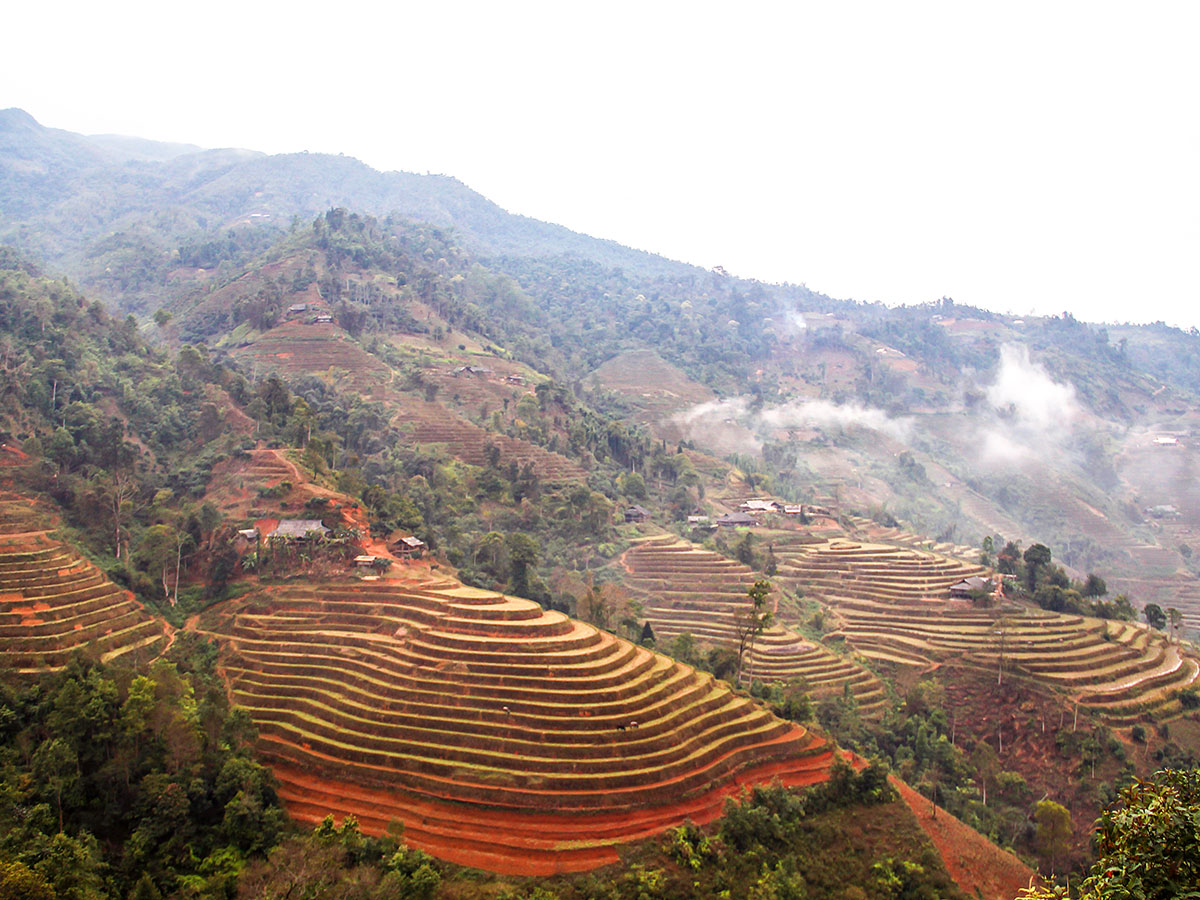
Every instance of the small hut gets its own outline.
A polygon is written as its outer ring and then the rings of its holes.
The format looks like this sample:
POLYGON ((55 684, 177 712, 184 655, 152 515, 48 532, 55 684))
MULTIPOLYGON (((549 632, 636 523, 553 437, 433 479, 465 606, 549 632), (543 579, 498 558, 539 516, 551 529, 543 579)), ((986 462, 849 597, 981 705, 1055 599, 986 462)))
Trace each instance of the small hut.
POLYGON ((393 552, 402 557, 409 558, 420 558, 424 554, 427 544, 414 536, 407 536, 399 539, 392 547, 393 552))

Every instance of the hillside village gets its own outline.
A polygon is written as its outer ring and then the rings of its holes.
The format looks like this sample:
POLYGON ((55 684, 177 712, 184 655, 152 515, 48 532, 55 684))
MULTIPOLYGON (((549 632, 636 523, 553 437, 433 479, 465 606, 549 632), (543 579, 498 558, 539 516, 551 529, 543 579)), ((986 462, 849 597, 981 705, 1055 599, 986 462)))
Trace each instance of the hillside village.
MULTIPOLYGON (((1089 833, 1106 805, 1157 770, 1195 771, 1200 747, 1200 558, 1192 555, 1200 498, 1193 479, 1200 336, 1152 326, 1093 327, 1066 317, 1005 317, 952 303, 890 309, 705 272, 526 222, 490 218, 430 221, 368 206, 332 205, 305 209, 293 159, 249 207, 210 199, 160 230, 144 226, 156 190, 172 193, 172 167, 145 164, 142 199, 115 192, 90 234, 66 228, 67 208, 2 209, 0 264, 0 511, 0 874, 37 896, 148 897, 320 896, 581 899, 587 897, 1013 897, 1033 880, 1085 872, 1095 859, 1089 833), (1005 379, 1063 399, 1051 423, 1041 422, 1005 379)), ((33 132, 60 145, 61 180, 119 178, 76 140, 33 132)), ((251 175, 199 153, 190 178, 216 167, 212 191, 251 175)), ((460 185, 435 183, 461 201, 444 209, 476 209, 460 185)))

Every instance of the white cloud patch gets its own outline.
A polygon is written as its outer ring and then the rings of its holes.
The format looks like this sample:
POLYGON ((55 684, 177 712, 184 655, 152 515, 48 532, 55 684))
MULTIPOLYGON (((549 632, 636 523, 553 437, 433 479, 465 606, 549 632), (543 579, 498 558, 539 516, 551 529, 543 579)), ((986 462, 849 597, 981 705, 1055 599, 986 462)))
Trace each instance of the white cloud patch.
POLYGON ((840 405, 824 400, 810 400, 762 410, 758 417, 763 425, 774 429, 804 426, 847 429, 853 427, 863 428, 885 434, 897 440, 907 442, 911 436, 912 420, 908 418, 893 418, 882 410, 853 403, 840 405))
POLYGON ((1028 446, 1015 440, 1003 431, 997 428, 990 428, 982 432, 983 443, 981 450, 982 456, 986 461, 997 464, 1018 465, 1031 457, 1033 452, 1028 446))
POLYGON ((1033 362, 1026 346, 1006 345, 1001 348, 1001 358, 994 382, 987 388, 986 397, 1004 421, 982 431, 981 457, 987 462, 1000 465, 1019 465, 1026 461, 1054 452, 1063 446, 1081 412, 1074 386, 1053 380, 1043 367, 1033 362))
POLYGON ((1055 382, 1041 366, 1031 361, 1027 347, 1020 345, 1006 345, 1001 348, 1001 362, 995 381, 987 390, 988 399, 1000 412, 1011 411, 1022 426, 1040 430, 1056 429, 1076 418, 1079 412, 1074 386, 1055 382))
MULTIPOLYGON (((881 433, 899 441, 908 442, 914 424, 910 418, 893 418, 882 410, 853 403, 841 405, 822 400, 810 400, 753 410, 745 397, 726 400, 715 400, 700 404, 678 414, 674 418, 690 437, 703 445, 712 446, 732 437, 735 431, 743 443, 752 432, 808 427, 831 429, 861 428, 881 433)), ((754 438, 756 448, 761 446, 761 440, 754 438)))
POLYGON ((744 416, 748 408, 748 402, 743 398, 735 398, 727 400, 717 399, 699 404, 677 414, 676 418, 681 424, 691 425, 715 419, 722 420, 736 420, 744 416))
POLYGON ((689 439, 722 454, 736 449, 743 452, 748 448, 756 452, 760 450, 762 442, 750 431, 749 402, 741 397, 725 400, 713 400, 698 404, 672 417, 689 439))

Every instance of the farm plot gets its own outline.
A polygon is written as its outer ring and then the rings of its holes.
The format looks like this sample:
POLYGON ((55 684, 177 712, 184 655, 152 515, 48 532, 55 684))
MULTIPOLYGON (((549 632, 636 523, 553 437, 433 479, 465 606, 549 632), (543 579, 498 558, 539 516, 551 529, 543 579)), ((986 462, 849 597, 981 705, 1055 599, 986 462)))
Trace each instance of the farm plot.
POLYGON ((803 593, 821 596, 832 595, 899 603, 926 603, 949 600, 949 587, 968 577, 988 574, 987 569, 946 556, 914 548, 830 538, 823 542, 798 544, 777 548, 779 575, 792 581, 803 593))
MULTIPOLYGON (((749 567, 671 537, 647 539, 633 546, 623 558, 629 573, 627 585, 644 600, 645 617, 661 641, 687 632, 701 642, 718 645, 737 646, 737 616, 751 608, 747 590, 757 576, 749 567)), ((789 629, 774 625, 757 638, 747 654, 744 669, 746 677, 772 681, 803 677, 815 695, 840 695, 848 686, 864 715, 881 712, 886 699, 881 682, 866 669, 789 629)))
POLYGON ((0 444, 0 489, 12 488, 35 469, 36 462, 18 448, 5 442, 0 444))
POLYGON ((1010 670, 1073 696, 1079 704, 1114 725, 1173 715, 1181 711, 1179 692, 1197 686, 1200 667, 1195 659, 1164 636, 1134 625, 1056 613, 1006 603, 994 608, 975 608, 969 602, 949 600, 949 585, 987 570, 945 556, 913 548, 835 540, 778 547, 780 572, 807 594, 819 596, 837 613, 844 637, 865 656, 895 663, 928 666, 952 659, 979 666, 1010 670))
POLYGON ((32 498, 6 491, 0 491, 0 535, 12 535, 30 532, 38 532, 54 527, 55 516, 32 498))
POLYGON ((1072 696, 1083 709, 1090 710, 1115 726, 1170 716, 1181 711, 1179 692, 1197 686, 1200 667, 1181 647, 1144 627, 1040 610, 1008 603, 988 610, 952 603, 908 607, 857 598, 827 596, 842 624, 842 634, 865 655, 922 665, 951 660, 1000 672, 1025 676, 1072 696))
POLYGON ((101 571, 65 545, 41 533, 0 534, 0 660, 6 668, 24 676, 62 669, 73 653, 91 647, 105 661, 141 660, 158 651, 165 637, 161 623, 149 615, 131 594, 110 582, 101 571))
POLYGON ((368 353, 336 326, 329 324, 306 324, 292 319, 268 331, 252 343, 232 351, 235 357, 256 367, 289 378, 311 375, 335 379, 339 387, 350 389, 372 399, 379 399, 382 391, 392 381, 392 371, 385 363, 368 353))
POLYGON ((977 558, 980 552, 978 548, 944 542, 937 542, 901 528, 880 526, 870 519, 859 516, 850 515, 846 517, 857 535, 865 536, 868 541, 930 551, 963 559, 977 558))
POLYGON ((515 462, 520 468, 530 463, 539 477, 548 482, 581 481, 586 480, 587 472, 567 457, 523 440, 487 431, 438 404, 407 396, 393 397, 399 411, 393 419, 394 424, 408 431, 415 443, 444 445, 447 453, 471 465, 482 466, 487 464, 487 447, 492 444, 499 452, 500 465, 507 466, 515 462))
POLYGON ((277 449, 257 448, 233 456, 214 467, 206 498, 227 514, 236 518, 248 517, 251 509, 267 505, 262 497, 273 489, 277 500, 295 508, 303 504, 307 498, 322 490, 307 483, 306 476, 277 449))
POLYGON ((432 580, 274 589, 226 605, 206 615, 202 625, 228 645, 223 664, 236 701, 251 713, 260 730, 260 749, 277 774, 289 813, 303 821, 354 814, 366 829, 381 833, 394 818, 404 822, 407 842, 448 860, 504 873, 537 874, 587 869, 617 861, 620 844, 652 835, 687 818, 703 822, 719 816, 724 798, 747 784, 778 778, 788 784, 807 785, 825 779, 832 753, 821 739, 735 695, 712 677, 522 599, 432 580))

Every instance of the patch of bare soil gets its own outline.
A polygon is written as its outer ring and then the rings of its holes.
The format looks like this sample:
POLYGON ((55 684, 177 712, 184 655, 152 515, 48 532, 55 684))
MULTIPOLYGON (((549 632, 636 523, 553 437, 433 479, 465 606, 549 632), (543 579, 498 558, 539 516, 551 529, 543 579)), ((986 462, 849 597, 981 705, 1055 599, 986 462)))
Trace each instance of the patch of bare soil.
POLYGON ((934 810, 932 804, 904 782, 893 778, 893 783, 938 851, 950 875, 966 894, 990 900, 1011 900, 1036 877, 1036 873, 1011 853, 1002 849, 943 809, 934 810))

